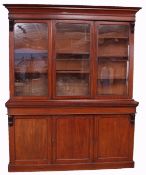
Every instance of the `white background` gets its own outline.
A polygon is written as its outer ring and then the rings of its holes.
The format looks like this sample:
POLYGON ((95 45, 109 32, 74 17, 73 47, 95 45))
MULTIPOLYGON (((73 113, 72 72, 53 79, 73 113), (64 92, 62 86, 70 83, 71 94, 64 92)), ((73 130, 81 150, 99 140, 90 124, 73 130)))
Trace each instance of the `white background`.
POLYGON ((50 1, 44 0, 1 0, 0 3, 0 175, 10 175, 8 174, 15 175, 13 174, 22 175, 74 175, 96 175, 145 175, 146 173, 146 126, 145 128, 146 122, 146 0, 54 0, 50 1), (8 12, 3 6, 4 3, 27 3, 62 4, 77 4, 98 5, 121 6, 138 6, 143 8, 139 11, 136 16, 135 37, 135 46, 134 55, 135 59, 134 74, 134 87, 133 96, 135 100, 139 101, 139 105, 137 109, 136 121, 135 128, 135 139, 134 152, 135 168, 129 169, 122 169, 100 170, 96 170, 88 171, 90 170, 82 171, 62 171, 42 172, 8 173, 7 167, 9 159, 8 135, 7 116, 6 117, 7 111, 5 107, 5 103, 9 97, 9 75, 8 66, 9 68, 8 59, 9 50, 8 47, 9 46, 8 39, 8 12))

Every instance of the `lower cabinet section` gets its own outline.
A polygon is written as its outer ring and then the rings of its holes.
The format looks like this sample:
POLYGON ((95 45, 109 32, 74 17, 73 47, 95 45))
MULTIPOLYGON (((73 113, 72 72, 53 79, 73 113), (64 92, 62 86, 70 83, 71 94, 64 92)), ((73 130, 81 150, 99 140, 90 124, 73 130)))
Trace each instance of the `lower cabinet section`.
POLYGON ((81 169, 115 168, 134 167, 133 158, 133 144, 134 124, 130 115, 121 115, 112 115, 65 115, 55 116, 13 116, 13 126, 12 123, 9 127, 10 141, 10 158, 9 171, 17 171, 58 170, 81 169))

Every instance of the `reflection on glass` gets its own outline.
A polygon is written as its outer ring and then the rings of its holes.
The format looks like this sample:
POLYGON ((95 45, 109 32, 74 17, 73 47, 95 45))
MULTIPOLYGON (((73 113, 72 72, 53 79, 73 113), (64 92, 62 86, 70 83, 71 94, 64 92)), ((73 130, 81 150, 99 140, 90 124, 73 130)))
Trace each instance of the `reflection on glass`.
POLYGON ((48 93, 48 69, 47 65, 48 59, 48 41, 47 24, 39 23, 18 23, 16 24, 15 25, 14 31, 15 41, 15 96, 46 96, 48 93))
POLYGON ((97 87, 98 87, 97 91, 98 95, 127 95, 128 85, 128 70, 129 62, 128 58, 129 54, 129 27, 125 25, 101 25, 99 28, 99 32, 98 53, 98 60, 97 58, 98 64, 98 70, 97 87))
POLYGON ((60 96, 67 96, 65 95, 71 96, 75 95, 76 96, 83 96, 88 95, 89 91, 88 93, 88 76, 81 74, 76 75, 73 73, 72 75, 71 72, 68 76, 68 74, 57 74, 57 86, 56 91, 57 89, 57 95, 60 96))
POLYGON ((85 96, 89 95, 89 61, 90 41, 90 28, 89 24, 77 24, 61 23, 57 23, 56 26, 56 95, 59 96, 85 96))

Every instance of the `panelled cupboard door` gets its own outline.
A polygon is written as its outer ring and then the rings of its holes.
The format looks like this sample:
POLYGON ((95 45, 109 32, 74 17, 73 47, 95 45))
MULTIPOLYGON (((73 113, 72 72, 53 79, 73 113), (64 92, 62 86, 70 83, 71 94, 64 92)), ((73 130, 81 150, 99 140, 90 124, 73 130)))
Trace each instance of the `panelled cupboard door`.
POLYGON ((20 116, 15 118, 15 123, 12 127, 11 125, 11 133, 13 128, 14 146, 14 162, 17 164, 33 164, 40 163, 38 164, 46 163, 50 162, 51 156, 50 154, 51 142, 50 143, 51 135, 50 118, 40 117, 42 118, 35 116, 34 118, 32 117, 22 118, 22 116, 20 116))
POLYGON ((92 121, 93 123, 93 117, 91 116, 86 116, 88 117, 82 116, 69 116, 63 117, 56 117, 54 120, 54 143, 53 150, 54 148, 53 155, 54 163, 74 163, 91 162, 92 158, 92 154, 93 146, 92 147, 93 126, 92 121))
POLYGON ((132 160, 132 154, 134 154, 130 151, 134 149, 132 148, 131 148, 133 144, 133 138, 134 126, 132 122, 130 120, 130 115, 102 115, 95 118, 95 138, 96 142, 95 147, 95 151, 96 161, 121 161, 132 160))

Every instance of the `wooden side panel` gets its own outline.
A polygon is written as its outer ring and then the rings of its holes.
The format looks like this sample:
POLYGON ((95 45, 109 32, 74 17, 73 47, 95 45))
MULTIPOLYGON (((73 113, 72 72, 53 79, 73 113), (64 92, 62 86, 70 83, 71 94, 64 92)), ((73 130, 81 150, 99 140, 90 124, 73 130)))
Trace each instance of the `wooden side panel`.
POLYGON ((67 117, 57 117, 55 120, 55 129, 54 140, 55 138, 54 147, 54 162, 59 163, 67 163, 86 162, 90 162, 92 158, 92 136, 93 132, 92 128, 93 124, 92 125, 93 120, 92 116, 88 117, 82 116, 77 116, 71 117, 73 116, 69 116, 67 117))
POLYGON ((47 121, 50 119, 44 118, 34 118, 30 117, 32 118, 16 118, 15 121, 15 129, 14 133, 15 141, 15 159, 17 164, 21 164, 26 163, 24 164, 31 163, 37 163, 35 162, 42 163, 46 163, 48 162, 50 158, 48 158, 48 150, 50 150, 51 146, 50 137, 48 137, 48 133, 50 136, 50 122, 47 121))
POLYGON ((95 120, 95 126, 96 124, 95 131, 95 137, 96 141, 95 148, 95 152, 96 160, 99 161, 120 161, 129 160, 130 150, 130 145, 134 143, 132 141, 130 137, 132 131, 130 126, 131 124, 129 118, 131 116, 127 115, 105 115, 98 118, 98 116, 95 120))

